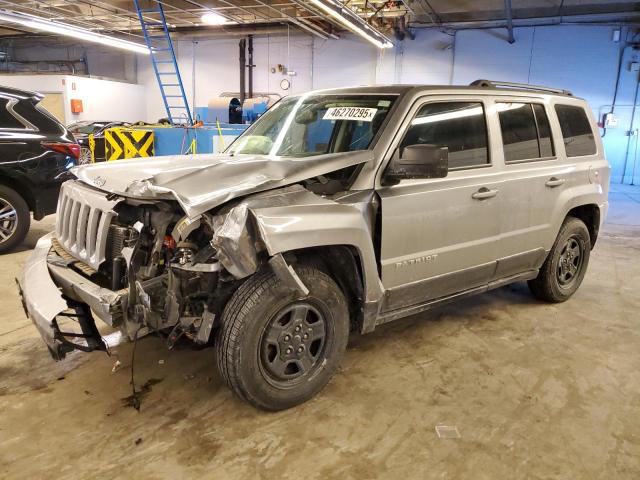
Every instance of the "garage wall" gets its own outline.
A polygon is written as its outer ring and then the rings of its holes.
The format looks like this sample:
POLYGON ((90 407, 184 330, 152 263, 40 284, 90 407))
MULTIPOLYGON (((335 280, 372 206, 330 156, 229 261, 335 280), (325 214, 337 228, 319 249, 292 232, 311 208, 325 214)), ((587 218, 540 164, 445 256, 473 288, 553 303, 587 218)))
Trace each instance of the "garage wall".
POLYGON ((331 88, 349 85, 370 85, 376 83, 376 65, 378 57, 378 50, 359 38, 349 36, 340 40, 325 40, 314 37, 313 44, 313 78, 311 82, 314 89, 331 88))
MULTIPOLYGON (((615 83, 618 60, 621 44, 611 41, 612 26, 546 26, 515 29, 515 44, 506 42, 506 29, 462 30, 452 36, 432 29, 416 30, 416 39, 403 41, 396 49, 379 51, 357 37, 345 35, 342 40, 325 40, 292 34, 289 45, 286 36, 255 38, 254 90, 285 94, 317 89, 351 85, 402 83, 459 84, 464 85, 478 78, 485 78, 562 87, 588 99, 594 109, 611 102, 615 83), (278 88, 283 75, 270 73, 270 68, 282 63, 297 74, 290 78, 293 87, 288 93, 278 88)), ((216 39, 196 42, 177 41, 177 55, 188 96, 193 102, 192 72, 196 63, 195 103, 199 106, 206 105, 208 99, 225 91, 238 91, 238 39, 226 40, 216 39)), ((150 87, 147 113, 153 117, 164 116, 149 57, 138 56, 139 82, 150 87)))
POLYGON ((557 87, 569 89, 576 95, 587 99, 595 111, 602 105, 611 102, 615 85, 620 48, 620 44, 611 40, 614 27, 556 26, 520 28, 514 29, 515 43, 510 45, 506 40, 506 30, 479 30, 459 31, 456 36, 453 83, 463 85, 479 78, 496 79, 557 87))
POLYGON ((107 120, 140 121, 140 117, 146 106, 145 89, 142 85, 91 78, 66 76, 66 82, 67 107, 68 111, 67 118, 72 121, 87 120, 98 120, 103 121, 107 120), (83 113, 77 114, 72 114, 70 108, 70 99, 81 99, 83 103, 83 113))
POLYGON ((139 121, 146 107, 145 89, 143 85, 66 75, 40 75, 0 75, 0 85, 43 93, 54 93, 63 95, 64 107, 64 123, 68 124, 80 120, 106 120, 115 119, 129 121, 139 121), (71 113, 70 99, 81 99, 83 103, 83 113, 77 114, 71 113))

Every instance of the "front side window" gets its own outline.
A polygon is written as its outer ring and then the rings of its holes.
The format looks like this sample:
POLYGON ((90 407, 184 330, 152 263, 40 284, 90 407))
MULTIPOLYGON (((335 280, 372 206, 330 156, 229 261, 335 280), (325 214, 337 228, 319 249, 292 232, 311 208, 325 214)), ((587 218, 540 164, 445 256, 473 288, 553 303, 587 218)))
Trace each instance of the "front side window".
POLYGON ((292 157, 305 157, 333 153, 348 152, 368 149, 395 101, 396 96, 360 95, 328 95, 318 94, 284 98, 266 113, 231 145, 229 152, 233 154, 253 154, 292 157))
POLYGON ((0 129, 24 129, 25 127, 10 111, 11 107, 11 103, 8 99, 4 98, 0 98, 0 129))
POLYGON ((568 157, 591 155, 595 154, 597 150, 592 129, 586 114, 583 108, 575 106, 563 105, 556 105, 555 108, 560 125, 564 141, 566 153, 568 157))
POLYGON ((426 144, 448 147, 449 155, 449 170, 482 166, 489 164, 487 127, 483 105, 479 102, 438 102, 436 103, 429 103, 420 108, 401 143, 400 150, 409 145, 426 144))
POLYGON ((501 129, 505 161, 506 163, 547 158, 553 156, 553 148, 549 123, 544 107, 540 104, 518 103, 498 103, 497 108, 501 129))

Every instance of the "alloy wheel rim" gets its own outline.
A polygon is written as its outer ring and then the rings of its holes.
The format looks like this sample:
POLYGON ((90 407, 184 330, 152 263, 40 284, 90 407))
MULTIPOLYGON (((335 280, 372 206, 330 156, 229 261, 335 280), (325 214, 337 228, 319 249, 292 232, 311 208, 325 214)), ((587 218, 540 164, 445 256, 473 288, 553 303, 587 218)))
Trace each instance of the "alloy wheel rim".
POLYGON ((11 237, 16 231, 18 222, 17 213, 15 207, 8 201, 0 197, 0 243, 3 243, 11 238, 11 237))
POLYGON ((581 270, 583 259, 583 255, 581 243, 575 236, 571 236, 565 243, 560 253, 557 270, 557 276, 560 286, 566 288, 570 287, 577 279, 581 270))
POLYGON ((79 163, 82 164, 87 164, 91 163, 91 153, 90 149, 86 148, 81 148, 80 153, 79 163))
POLYGON ((324 349, 327 342, 327 325, 324 315, 314 306, 307 302, 296 302, 285 307, 278 312, 268 324, 263 334, 260 344, 260 363, 265 374, 271 382, 280 386, 285 385, 289 386, 304 377, 312 375, 322 363, 324 349))

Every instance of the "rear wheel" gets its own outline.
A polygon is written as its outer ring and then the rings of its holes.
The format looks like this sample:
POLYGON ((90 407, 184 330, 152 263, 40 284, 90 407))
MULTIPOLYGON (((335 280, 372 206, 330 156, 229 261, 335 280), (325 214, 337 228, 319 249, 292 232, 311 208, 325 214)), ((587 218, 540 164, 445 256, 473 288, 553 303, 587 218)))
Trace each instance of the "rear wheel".
POLYGON ((281 410, 295 406, 311 398, 325 386, 339 365, 347 345, 349 329, 349 317, 346 299, 337 284, 325 273, 313 267, 297 267, 296 271, 309 290, 309 296, 303 296, 288 289, 271 270, 257 274, 248 280, 234 293, 223 313, 222 328, 217 337, 217 361, 220 372, 234 393, 254 406, 268 410, 281 410))
POLYGON ((533 294, 538 298, 545 301, 556 303, 565 301, 572 296, 579 287, 585 275, 590 256, 591 245, 589 231, 582 220, 572 217, 567 217, 562 226, 554 244, 537 277, 528 283, 533 294))
POLYGON ((28 206, 24 199, 15 191, 5 186, 0 185, 0 253, 4 253, 12 249, 23 241, 29 229, 30 223, 30 214, 28 206))

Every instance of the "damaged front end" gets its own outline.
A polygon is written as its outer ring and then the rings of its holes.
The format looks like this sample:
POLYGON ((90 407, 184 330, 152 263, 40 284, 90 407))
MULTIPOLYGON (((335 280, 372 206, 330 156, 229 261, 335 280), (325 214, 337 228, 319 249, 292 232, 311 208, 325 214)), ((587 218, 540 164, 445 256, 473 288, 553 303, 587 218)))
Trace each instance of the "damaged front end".
POLYGON ((260 245, 255 242, 248 210, 244 204, 218 216, 203 214, 193 218, 185 217, 177 202, 137 200, 95 190, 79 182, 68 182, 63 187, 59 203, 56 231, 41 238, 26 264, 18 284, 26 314, 33 321, 55 359, 60 360, 71 350, 108 350, 94 322, 94 315, 133 339, 153 331, 163 335, 170 349, 183 336, 200 345, 209 343, 216 319, 220 317, 224 305, 241 280, 258 270, 260 245))
MULTIPOLYGON (((372 213, 367 210, 372 197, 366 193, 357 201, 366 207, 353 206, 349 201, 335 201, 325 195, 314 193, 300 184, 286 185, 286 171, 296 172, 288 181, 303 179, 300 165, 274 161, 275 165, 265 164, 274 174, 254 173, 250 189, 245 182, 233 191, 227 183, 218 190, 226 192, 213 202, 214 193, 208 193, 206 211, 198 196, 163 192, 160 197, 146 194, 132 195, 88 186, 86 170, 81 171, 84 180, 69 181, 63 185, 59 200, 55 232, 42 238, 29 259, 18 282, 26 313, 34 322, 55 359, 61 359, 72 349, 87 351, 107 349, 94 322, 94 315, 132 340, 153 331, 163 336, 170 349, 183 336, 200 345, 208 345, 228 300, 243 280, 267 265, 288 285, 304 294, 307 290, 283 256, 285 252, 316 245, 353 245, 362 257, 364 277, 375 278, 375 260, 371 243, 372 213), (327 217, 336 219, 326 224, 327 217)), ((371 159, 371 152, 346 154, 341 164, 336 157, 323 166, 312 162, 312 174, 342 165, 353 166, 371 159)), ((381 296, 377 282, 366 282, 366 298, 375 299, 381 296)), ((243 160, 236 168, 247 169, 243 160)), ((231 170, 231 162, 223 167, 231 170)))
POLYGON ((25 311, 34 323, 55 359, 60 360, 72 349, 87 351, 108 349, 97 329, 93 316, 97 316, 110 326, 121 329, 130 339, 153 330, 165 334, 170 348, 183 335, 200 344, 208 343, 216 316, 220 313, 220 301, 236 279, 221 270, 216 250, 211 243, 213 232, 209 222, 191 221, 183 217, 176 202, 144 202, 106 194, 83 185, 79 182, 69 182, 64 185, 60 198, 56 231, 40 239, 34 251, 26 264, 18 284, 25 311))

